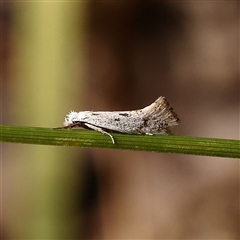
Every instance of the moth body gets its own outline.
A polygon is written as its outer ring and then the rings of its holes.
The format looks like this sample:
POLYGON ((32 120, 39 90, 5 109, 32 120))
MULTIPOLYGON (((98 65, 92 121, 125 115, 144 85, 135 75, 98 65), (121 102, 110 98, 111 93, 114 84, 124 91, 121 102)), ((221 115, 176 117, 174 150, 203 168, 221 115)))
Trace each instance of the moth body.
POLYGON ((92 129, 108 135, 111 137, 113 143, 115 143, 114 139, 109 132, 113 131, 122 133, 135 134, 160 135, 165 135, 171 133, 171 128, 179 124, 180 120, 176 113, 173 110, 169 103, 165 97, 159 97, 155 102, 148 106, 142 109, 130 111, 83 111, 79 112, 71 111, 66 115, 63 128, 69 128, 80 127, 92 129))

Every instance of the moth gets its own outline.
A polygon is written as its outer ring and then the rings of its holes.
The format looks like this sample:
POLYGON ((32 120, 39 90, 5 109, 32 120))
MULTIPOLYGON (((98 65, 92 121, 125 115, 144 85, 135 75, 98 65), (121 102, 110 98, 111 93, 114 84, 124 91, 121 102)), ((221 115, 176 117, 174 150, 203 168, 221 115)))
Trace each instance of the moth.
POLYGON ((142 109, 130 111, 79 111, 81 112, 70 111, 66 116, 64 122, 64 127, 54 128, 57 129, 68 129, 77 127, 81 127, 87 129, 95 130, 107 135, 111 138, 113 145, 116 142, 110 132, 116 132, 132 134, 160 135, 166 135, 171 134, 171 128, 179 124, 180 120, 177 114, 176 114, 166 98, 161 96, 154 102, 150 105, 142 109))

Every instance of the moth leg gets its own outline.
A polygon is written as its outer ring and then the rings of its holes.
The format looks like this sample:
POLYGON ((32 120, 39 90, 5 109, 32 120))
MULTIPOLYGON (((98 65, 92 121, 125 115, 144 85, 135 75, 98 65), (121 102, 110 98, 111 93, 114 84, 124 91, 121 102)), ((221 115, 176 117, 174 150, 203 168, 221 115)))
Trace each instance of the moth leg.
POLYGON ((72 123, 66 126, 53 128, 54 130, 61 129, 71 129, 75 127, 82 127, 82 123, 80 122, 74 122, 76 123, 72 123))
POLYGON ((105 131, 100 127, 95 126, 88 123, 84 123, 84 125, 91 129, 93 129, 93 130, 101 132, 103 134, 104 134, 108 135, 111 139, 113 144, 115 144, 115 141, 112 135, 109 133, 105 131))

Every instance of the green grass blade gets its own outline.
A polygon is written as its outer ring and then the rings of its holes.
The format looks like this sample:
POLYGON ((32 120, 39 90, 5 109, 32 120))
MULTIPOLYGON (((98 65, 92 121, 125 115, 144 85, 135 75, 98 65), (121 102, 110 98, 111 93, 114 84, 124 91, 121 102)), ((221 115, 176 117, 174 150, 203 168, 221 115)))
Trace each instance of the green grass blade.
POLYGON ((5 142, 46 145, 67 146, 73 146, 95 148, 124 149, 130 150, 158 152, 173 153, 188 154, 208 156, 213 156, 235 158, 240 158, 240 141, 238 140, 210 138, 177 136, 161 136, 133 135, 116 133, 112 133, 115 140, 116 144, 112 144, 110 137, 101 133, 89 130, 69 129, 65 129, 55 130, 47 128, 35 127, 11 126, 0 126, 0 141, 5 142))

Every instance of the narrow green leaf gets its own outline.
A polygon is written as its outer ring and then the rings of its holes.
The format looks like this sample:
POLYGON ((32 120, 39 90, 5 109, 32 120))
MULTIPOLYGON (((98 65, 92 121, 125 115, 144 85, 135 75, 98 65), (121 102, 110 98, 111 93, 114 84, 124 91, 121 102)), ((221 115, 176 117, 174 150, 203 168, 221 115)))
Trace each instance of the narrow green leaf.
POLYGON ((90 130, 68 129, 53 130, 53 129, 37 127, 9 126, 0 126, 0 141, 7 142, 17 143, 34 144, 47 145, 68 146, 96 148, 122 149, 142 151, 188 154, 209 156, 213 156, 235 158, 240 158, 240 141, 238 140, 210 138, 177 136, 161 136, 133 135, 116 133, 112 133, 116 143, 117 144, 113 144, 109 136, 90 130))

